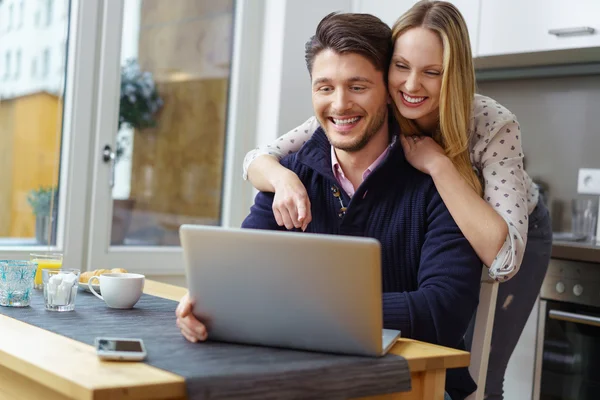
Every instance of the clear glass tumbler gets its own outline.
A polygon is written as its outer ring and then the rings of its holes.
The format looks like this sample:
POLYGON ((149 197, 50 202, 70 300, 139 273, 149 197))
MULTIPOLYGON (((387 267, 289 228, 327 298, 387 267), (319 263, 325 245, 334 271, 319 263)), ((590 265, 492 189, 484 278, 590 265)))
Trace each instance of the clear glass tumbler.
POLYGON ((55 311, 72 311, 75 307, 75 301, 77 293, 80 270, 76 269, 42 269, 43 286, 44 302, 46 310, 55 311))
POLYGON ((596 231, 598 216, 598 200, 596 199, 582 198, 572 199, 572 231, 575 235, 582 236, 589 240, 593 239, 596 235, 596 231))

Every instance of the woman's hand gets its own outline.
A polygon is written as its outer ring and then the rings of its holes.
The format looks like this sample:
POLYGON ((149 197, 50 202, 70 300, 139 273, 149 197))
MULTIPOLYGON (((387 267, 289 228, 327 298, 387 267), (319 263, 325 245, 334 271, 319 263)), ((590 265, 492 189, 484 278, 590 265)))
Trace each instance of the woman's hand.
POLYGON ((401 144, 403 148, 407 161, 415 168, 424 173, 431 175, 435 172, 439 165, 448 160, 441 146, 434 141, 431 137, 415 135, 410 136, 400 135, 401 144))
POLYGON ((275 190, 275 194, 272 207, 276 221, 279 226, 284 226, 290 230, 294 228, 300 228, 304 231, 312 219, 310 201, 305 187, 296 174, 289 170, 284 169, 272 183, 275 190))
POLYGON ((176 315, 177 317, 176 324, 180 329, 182 334, 188 341, 192 342, 205 341, 207 338, 207 331, 206 326, 197 319, 192 312, 194 302, 187 293, 180 301, 180 302, 176 309, 176 315))

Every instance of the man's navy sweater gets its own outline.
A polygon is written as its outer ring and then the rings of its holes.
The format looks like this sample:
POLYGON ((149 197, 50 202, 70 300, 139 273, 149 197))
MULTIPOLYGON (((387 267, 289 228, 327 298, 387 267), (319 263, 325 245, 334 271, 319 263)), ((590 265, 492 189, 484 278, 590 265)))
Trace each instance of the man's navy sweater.
MULTIPOLYGON (((405 158, 399 140, 395 141, 386 157, 357 189, 351 200, 341 189, 332 172, 330 144, 323 131, 319 128, 299 151, 282 159, 281 164, 296 173, 305 186, 311 203, 312 220, 306 232, 371 237, 380 241, 382 252, 383 317, 385 328, 401 330, 402 336, 455 348, 464 348, 463 337, 478 304, 482 263, 452 218, 437 191, 431 178, 412 167, 405 158), (340 198, 347 209, 344 214, 341 210, 340 198), (336 190, 341 197, 333 196, 336 190)), ((244 228, 283 230, 277 224, 272 210, 273 194, 261 192, 257 195, 250 214, 243 223, 244 228)), ((462 399, 475 390, 475 385, 466 368, 447 371, 446 389, 454 400, 462 399)))

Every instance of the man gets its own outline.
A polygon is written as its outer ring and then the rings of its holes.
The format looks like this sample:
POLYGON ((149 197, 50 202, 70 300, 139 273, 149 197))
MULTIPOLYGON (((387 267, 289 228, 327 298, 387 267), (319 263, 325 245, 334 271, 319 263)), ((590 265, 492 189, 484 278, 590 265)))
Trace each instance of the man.
MULTIPOLYGON (((362 14, 330 14, 320 22, 315 36, 306 44, 306 60, 312 83, 312 99, 315 113, 321 126, 298 152, 283 159, 280 163, 297 174, 307 189, 313 218, 307 232, 374 237, 382 244, 383 309, 384 327, 392 329, 400 329, 403 336, 451 347, 463 347, 462 339, 477 306, 482 264, 454 222, 436 190, 431 178, 410 166, 404 156, 398 137, 397 127, 389 117, 386 75, 392 52, 390 28, 376 17, 362 14)), ((272 210, 273 194, 261 192, 243 224, 245 228, 285 230, 277 224, 272 210)), ((185 297, 178 308, 178 325, 187 339, 193 341, 206 339, 206 328, 191 315, 192 304, 185 297)), ((455 400, 464 398, 474 390, 475 386, 466 369, 448 371, 447 390, 455 400)))

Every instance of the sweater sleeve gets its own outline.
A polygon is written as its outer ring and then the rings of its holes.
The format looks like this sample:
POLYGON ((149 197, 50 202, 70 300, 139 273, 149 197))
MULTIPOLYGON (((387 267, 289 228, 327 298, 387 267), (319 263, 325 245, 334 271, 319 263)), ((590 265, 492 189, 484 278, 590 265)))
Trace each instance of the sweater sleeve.
MULTIPOLYGON (((256 195, 254 203, 250 209, 250 213, 242 223, 241 228, 255 229, 276 230, 284 231, 286 230, 285 226, 279 226, 276 221, 272 208, 274 197, 274 193, 268 192, 260 192, 256 195)), ((290 168, 290 157, 287 157, 281 160, 281 164, 288 169, 290 168)))
POLYGON ((311 117, 301 125, 291 130, 271 143, 257 147, 246 154, 243 164, 243 179, 247 180, 248 169, 251 163, 258 157, 262 155, 270 155, 275 157, 279 160, 289 154, 297 152, 300 148, 312 135, 320 126, 319 122, 315 117, 311 117))
POLYGON ((421 250, 420 263, 417 275, 418 286, 415 291, 383 293, 383 305, 384 327, 401 330, 402 336, 450 347, 458 346, 477 307, 482 271, 482 263, 452 218, 437 192, 433 189, 427 209, 427 225, 421 250))
POLYGON ((245 219, 242 223, 241 227, 251 229, 280 230, 285 230, 285 227, 280 227, 277 223, 272 210, 272 206, 274 195, 274 193, 260 192, 255 196, 255 201, 250 210, 250 214, 245 219))

